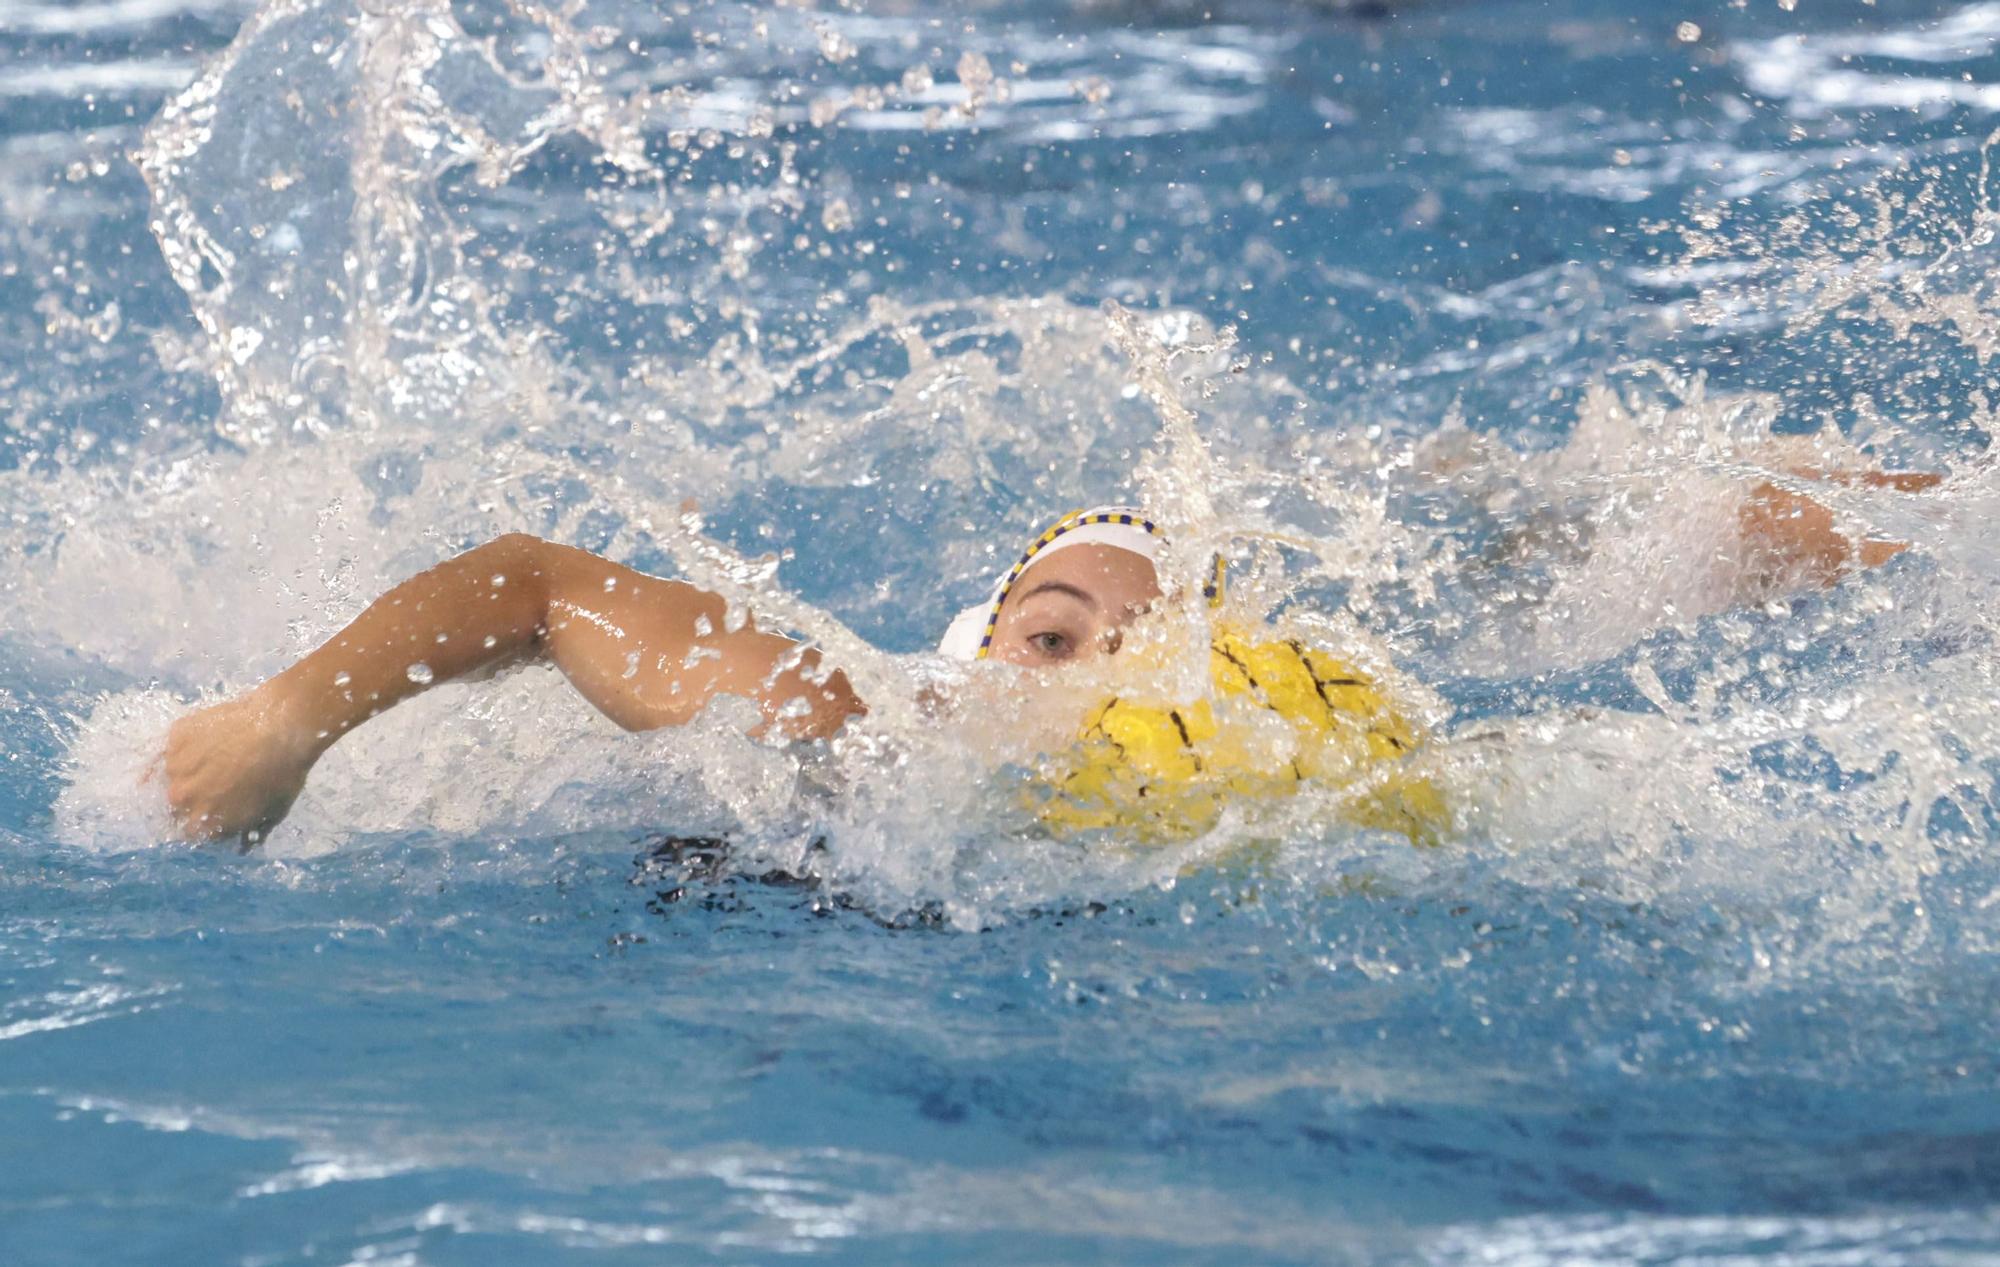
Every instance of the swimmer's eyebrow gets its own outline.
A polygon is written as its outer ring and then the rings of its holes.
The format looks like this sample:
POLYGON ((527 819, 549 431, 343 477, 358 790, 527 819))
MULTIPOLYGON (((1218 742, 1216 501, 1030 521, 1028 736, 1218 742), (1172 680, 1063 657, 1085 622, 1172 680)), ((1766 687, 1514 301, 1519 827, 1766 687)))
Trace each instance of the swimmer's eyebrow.
POLYGON ((1099 607, 1099 603, 1091 594, 1076 586, 1057 580, 1048 580, 1037 585, 1020 595, 1019 601, 1024 602, 1028 599, 1046 591, 1053 591, 1067 594, 1085 603, 1094 609, 1099 607))

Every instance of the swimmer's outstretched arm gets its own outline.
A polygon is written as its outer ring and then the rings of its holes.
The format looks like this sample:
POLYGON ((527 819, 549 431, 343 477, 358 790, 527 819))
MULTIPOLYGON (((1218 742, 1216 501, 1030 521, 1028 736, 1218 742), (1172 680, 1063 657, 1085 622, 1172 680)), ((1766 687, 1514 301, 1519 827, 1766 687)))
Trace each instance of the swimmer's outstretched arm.
POLYGON ((818 652, 746 622, 731 630, 724 599, 685 583, 652 577, 580 550, 513 533, 467 552, 395 587, 316 651, 245 695, 184 717, 170 729, 161 764, 173 820, 189 838, 240 838, 252 844, 285 815, 315 761, 348 731, 430 685, 519 657, 546 657, 599 710, 629 731, 684 724, 720 693, 755 701, 766 719, 760 728, 788 738, 828 737, 864 708, 841 673, 820 671, 818 652))

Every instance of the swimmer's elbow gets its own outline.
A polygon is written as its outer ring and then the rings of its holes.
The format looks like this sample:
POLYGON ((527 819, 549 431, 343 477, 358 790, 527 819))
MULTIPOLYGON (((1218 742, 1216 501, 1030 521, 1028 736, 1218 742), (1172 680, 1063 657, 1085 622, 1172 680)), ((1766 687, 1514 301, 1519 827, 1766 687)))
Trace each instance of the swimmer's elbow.
MULTIPOLYGON (((549 599, 565 582, 565 578, 574 568, 569 557, 577 552, 526 532, 509 532, 492 539, 479 552, 488 555, 496 574, 504 574, 518 587, 517 592, 529 595, 545 609, 549 599)), ((538 627, 535 640, 539 646, 544 631, 538 627)))
POLYGON ((545 576, 554 560, 557 548, 553 543, 525 532, 509 532, 493 538, 463 556, 468 562, 477 560, 482 569, 489 565, 496 574, 502 574, 517 581, 535 580, 545 576))
POLYGON ((483 549, 511 556, 531 558, 547 552, 551 546, 550 542, 528 533, 516 531, 503 534, 490 540, 483 549))

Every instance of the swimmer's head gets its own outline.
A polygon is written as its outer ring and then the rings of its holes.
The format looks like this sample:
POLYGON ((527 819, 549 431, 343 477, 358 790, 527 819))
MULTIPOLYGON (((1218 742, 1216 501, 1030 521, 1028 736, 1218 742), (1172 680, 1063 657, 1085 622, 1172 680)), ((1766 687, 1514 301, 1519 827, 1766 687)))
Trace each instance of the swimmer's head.
POLYGON ((994 659, 1027 666, 1053 665, 1115 649, 1120 630, 1161 595, 1156 567, 1161 541, 1159 530, 1141 511, 1128 507, 1109 506, 1067 514, 1034 540, 985 601, 961 613, 946 632, 939 652, 957 659, 994 659))

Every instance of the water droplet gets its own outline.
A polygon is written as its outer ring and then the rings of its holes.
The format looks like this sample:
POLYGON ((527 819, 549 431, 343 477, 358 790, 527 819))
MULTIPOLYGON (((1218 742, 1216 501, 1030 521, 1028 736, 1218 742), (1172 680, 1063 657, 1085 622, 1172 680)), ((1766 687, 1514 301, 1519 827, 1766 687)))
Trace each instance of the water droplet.
POLYGON ((430 666, 422 662, 416 662, 409 665, 406 670, 406 676, 411 682, 421 685, 430 685, 434 679, 434 674, 430 666))
POLYGON ((1690 21, 1681 21, 1676 28, 1676 36, 1682 43, 1693 43, 1700 39, 1702 32, 1700 27, 1697 23, 1690 21))
POLYGON ((487 635, 483 640, 483 646, 487 649, 492 649, 497 646, 498 640, 496 636, 492 635, 487 635))
POLYGON ((349 685, 351 681, 351 676, 346 670, 336 672, 332 680, 334 686, 343 688, 349 685))
POLYGON ((860 51, 845 35, 830 25, 820 25, 817 32, 819 50, 825 59, 836 64, 850 60, 860 51))
POLYGON ((503 587, 506 583, 507 579, 505 574, 496 573, 491 578, 490 582, 493 588, 498 588, 503 587))
POLYGON ((1086 103, 1094 105, 1101 104, 1110 98, 1112 91, 1110 84, 1101 77, 1093 76, 1072 80, 1070 84, 1071 91, 1086 103))

